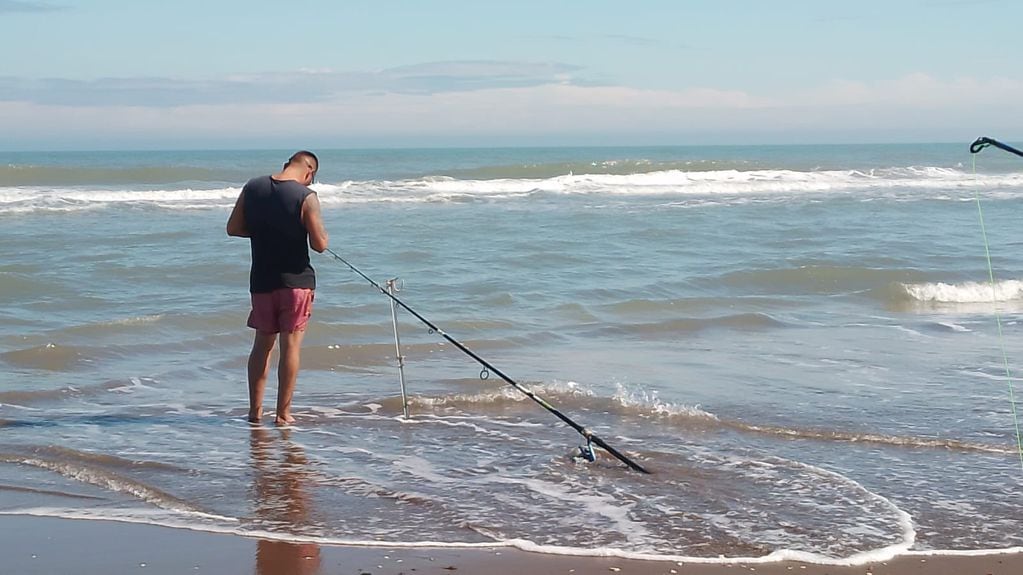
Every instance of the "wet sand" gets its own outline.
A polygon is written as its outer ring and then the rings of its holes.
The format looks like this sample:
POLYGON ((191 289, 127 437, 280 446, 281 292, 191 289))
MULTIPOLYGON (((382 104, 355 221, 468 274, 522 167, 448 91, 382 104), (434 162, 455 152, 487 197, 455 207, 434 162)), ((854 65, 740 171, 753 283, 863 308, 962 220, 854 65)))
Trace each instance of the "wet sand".
POLYGON ((98 575, 107 573, 161 575, 193 573, 276 575, 339 575, 346 574, 399 575, 462 574, 514 575, 661 574, 722 575, 748 574, 774 575, 798 573, 804 575, 906 575, 911 574, 946 575, 1017 575, 1023 572, 1023 554, 905 556, 889 561, 856 566, 831 566, 789 562, 765 564, 707 564, 546 555, 505 548, 462 549, 430 548, 408 549, 297 544, 147 525, 41 517, 0 515, 0 573, 98 575))

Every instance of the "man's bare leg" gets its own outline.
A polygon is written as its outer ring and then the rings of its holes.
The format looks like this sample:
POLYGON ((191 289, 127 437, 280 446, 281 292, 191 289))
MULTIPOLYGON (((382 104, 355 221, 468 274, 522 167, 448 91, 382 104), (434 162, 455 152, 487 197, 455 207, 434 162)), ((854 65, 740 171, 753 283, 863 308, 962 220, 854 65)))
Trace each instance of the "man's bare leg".
POLYGON ((294 419, 290 414, 292 397, 296 385, 300 362, 301 345, 305 330, 287 333, 283 331, 280 335, 281 346, 278 370, 278 386, 277 407, 275 421, 275 425, 285 425, 293 423, 294 419))
POLYGON ((260 422, 262 415, 262 405, 264 393, 269 371, 269 361, 276 342, 276 334, 256 331, 252 348, 248 361, 249 412, 248 421, 254 423, 260 422))

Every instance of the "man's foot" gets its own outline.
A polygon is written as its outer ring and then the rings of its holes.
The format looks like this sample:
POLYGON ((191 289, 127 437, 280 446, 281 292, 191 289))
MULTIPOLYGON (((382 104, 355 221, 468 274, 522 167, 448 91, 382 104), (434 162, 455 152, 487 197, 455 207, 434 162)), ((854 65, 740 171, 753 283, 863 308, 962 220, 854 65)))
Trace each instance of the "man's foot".
POLYGON ((262 408, 260 408, 254 412, 250 411, 248 415, 248 423, 260 423, 262 416, 262 408))
POLYGON ((280 426, 284 426, 293 424, 296 419, 289 414, 283 414, 275 417, 275 425, 280 426))

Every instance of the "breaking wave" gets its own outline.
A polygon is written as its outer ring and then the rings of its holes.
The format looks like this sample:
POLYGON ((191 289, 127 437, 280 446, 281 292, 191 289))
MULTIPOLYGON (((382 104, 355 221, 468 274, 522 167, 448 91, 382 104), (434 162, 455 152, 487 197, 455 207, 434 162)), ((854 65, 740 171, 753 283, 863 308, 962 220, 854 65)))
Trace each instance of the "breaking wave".
POLYGON ((993 283, 983 282, 967 282, 956 284, 950 284, 941 282, 913 284, 900 284, 907 295, 914 300, 922 302, 949 303, 976 303, 1007 302, 1019 300, 1023 300, 1023 280, 1004 280, 993 283))
MULTIPOLYGON (((367 203, 460 203, 482 201, 508 201, 542 195, 584 195, 692 197, 758 197, 787 198, 810 194, 856 194, 856 198, 888 197, 894 194, 903 201, 937 198, 959 200, 971 197, 978 191, 999 197, 1023 186, 1023 174, 976 175, 957 169, 933 167, 914 167, 865 170, 802 171, 783 169, 674 169, 644 172, 634 165, 627 170, 606 169, 604 173, 567 174, 538 177, 488 177, 487 169, 476 170, 465 177, 433 176, 401 180, 371 180, 319 183, 313 186, 325 206, 367 203)), ((160 188, 136 183, 92 185, 87 182, 59 182, 52 185, 0 185, 0 214, 47 212, 70 212, 123 207, 180 210, 229 208, 237 197, 241 186, 214 187, 200 182, 193 186, 160 188)))

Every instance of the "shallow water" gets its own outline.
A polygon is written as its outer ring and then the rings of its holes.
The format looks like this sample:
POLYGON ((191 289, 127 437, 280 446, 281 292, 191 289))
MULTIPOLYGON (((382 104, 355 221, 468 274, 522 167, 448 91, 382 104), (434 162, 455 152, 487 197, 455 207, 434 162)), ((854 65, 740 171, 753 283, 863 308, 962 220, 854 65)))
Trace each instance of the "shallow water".
POLYGON ((334 250, 376 281, 401 278, 400 300, 653 473, 638 475, 599 449, 595 464, 575 457, 584 438, 477 364, 403 310, 398 311, 412 418, 403 420, 388 298, 331 256, 315 256, 319 288, 304 351, 293 429, 252 428, 244 423, 248 245, 224 235, 225 219, 245 177, 271 171, 287 153, 255 152, 11 155, 0 166, 0 317, 0 512, 117 519, 257 534, 295 541, 516 546, 550 552, 705 558, 800 555, 821 562, 858 562, 908 550, 997 549, 1023 545, 1022 471, 1009 395, 1021 340, 1023 262, 1015 232, 1023 199, 1023 164, 984 151, 975 172, 965 146, 350 151, 324 152, 317 186, 334 250), (978 204, 992 255, 995 286, 990 285, 978 204))

